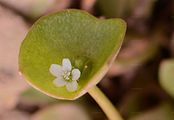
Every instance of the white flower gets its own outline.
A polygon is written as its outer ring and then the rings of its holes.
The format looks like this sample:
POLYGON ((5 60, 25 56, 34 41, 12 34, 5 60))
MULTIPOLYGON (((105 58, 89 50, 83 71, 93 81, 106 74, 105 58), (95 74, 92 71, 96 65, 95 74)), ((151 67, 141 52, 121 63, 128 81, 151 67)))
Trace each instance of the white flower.
POLYGON ((72 69, 72 66, 70 60, 68 58, 64 58, 62 61, 62 65, 54 64, 51 65, 49 69, 50 73, 57 78, 53 81, 53 84, 58 87, 66 86, 66 89, 70 92, 76 91, 78 89, 78 85, 77 81, 80 77, 81 73, 79 70, 79 69, 76 68, 72 69))

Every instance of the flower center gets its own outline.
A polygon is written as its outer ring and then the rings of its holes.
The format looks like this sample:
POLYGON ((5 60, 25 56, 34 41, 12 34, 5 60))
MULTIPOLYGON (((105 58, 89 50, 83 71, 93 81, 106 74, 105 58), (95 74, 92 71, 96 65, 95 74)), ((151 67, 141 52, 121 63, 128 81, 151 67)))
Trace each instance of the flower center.
POLYGON ((71 73, 69 71, 65 71, 63 75, 64 80, 67 81, 71 81, 71 73))

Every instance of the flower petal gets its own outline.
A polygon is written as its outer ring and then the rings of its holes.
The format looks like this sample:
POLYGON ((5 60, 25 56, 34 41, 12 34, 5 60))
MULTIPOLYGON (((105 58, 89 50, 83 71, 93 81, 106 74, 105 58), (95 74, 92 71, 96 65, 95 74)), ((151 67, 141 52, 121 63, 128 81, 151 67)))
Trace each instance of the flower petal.
POLYGON ((80 78, 81 72, 80 73, 79 69, 73 69, 72 72, 72 80, 78 80, 80 78))
POLYGON ((56 64, 52 64, 49 69, 50 73, 55 76, 58 77, 60 77, 63 73, 62 67, 61 66, 56 64))
POLYGON ((57 78, 53 81, 53 83, 54 85, 58 87, 64 86, 66 83, 66 81, 61 77, 57 78))
POLYGON ((70 60, 68 58, 64 58, 62 62, 62 67, 64 71, 71 71, 72 67, 70 60))
POLYGON ((78 85, 77 81, 73 81, 71 82, 67 82, 66 87, 66 88, 69 92, 73 92, 77 90, 78 89, 78 85))

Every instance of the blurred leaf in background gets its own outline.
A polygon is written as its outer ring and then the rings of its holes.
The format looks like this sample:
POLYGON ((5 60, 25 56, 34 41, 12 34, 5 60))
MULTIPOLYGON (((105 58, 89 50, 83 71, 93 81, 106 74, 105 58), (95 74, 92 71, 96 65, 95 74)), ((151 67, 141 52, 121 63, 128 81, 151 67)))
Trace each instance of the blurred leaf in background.
POLYGON ((160 83, 161 85, 166 91, 167 92, 173 97, 174 97, 174 59, 169 59, 171 60, 166 60, 162 62, 160 66, 159 73, 160 83))
POLYGON ((53 105, 43 109, 44 110, 39 111, 32 116, 31 120, 91 120, 89 116, 82 107, 74 103, 63 103, 61 104, 53 105))
POLYGON ((174 107, 168 104, 162 104, 157 107, 151 110, 147 111, 143 113, 138 113, 140 114, 128 120, 174 120, 174 112, 173 114, 174 109, 173 109, 174 107))
POLYGON ((156 1, 152 0, 98 0, 97 3, 97 7, 101 12, 101 13, 107 17, 123 17, 133 15, 135 17, 144 17, 146 18, 150 16, 152 10, 153 4, 156 1))
POLYGON ((38 91, 33 88, 30 88, 28 89, 23 92, 22 93, 20 96, 20 102, 22 102, 22 104, 33 105, 41 106, 46 105, 50 103, 54 103, 59 101, 58 100, 48 96, 38 91))
POLYGON ((16 10, 24 15, 29 17, 35 19, 49 12, 51 12, 61 10, 69 6, 71 0, 0 0, 0 3, 2 3, 16 10))

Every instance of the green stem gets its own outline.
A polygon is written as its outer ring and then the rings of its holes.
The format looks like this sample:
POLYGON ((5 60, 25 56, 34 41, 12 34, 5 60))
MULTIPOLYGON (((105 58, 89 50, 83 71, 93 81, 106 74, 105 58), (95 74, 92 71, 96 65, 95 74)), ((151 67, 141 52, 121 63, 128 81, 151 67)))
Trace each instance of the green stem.
POLYGON ((88 91, 88 92, 98 104, 102 109, 109 119, 110 120, 123 120, 119 113, 112 104, 109 100, 100 89, 96 86, 95 86, 88 91))

